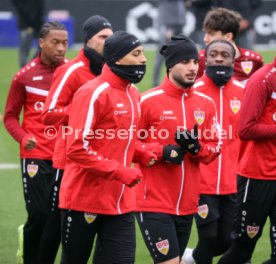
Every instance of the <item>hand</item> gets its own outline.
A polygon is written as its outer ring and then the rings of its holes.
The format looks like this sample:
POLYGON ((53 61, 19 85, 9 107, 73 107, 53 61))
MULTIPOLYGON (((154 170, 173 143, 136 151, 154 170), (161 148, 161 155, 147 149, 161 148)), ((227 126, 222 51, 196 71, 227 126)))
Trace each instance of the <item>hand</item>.
POLYGON ((146 166, 149 167, 155 164, 155 163, 157 159, 157 155, 150 151, 146 151, 145 151, 142 156, 141 154, 140 162, 139 162, 142 166, 146 166))
POLYGON ((174 164, 181 164, 183 160, 185 153, 185 152, 180 146, 176 145, 167 145, 163 147, 163 159, 167 162, 174 164))
POLYGON ((175 135, 175 139, 176 143, 182 147, 185 150, 189 152, 193 155, 197 155, 197 154, 201 148, 201 146, 198 140, 198 126, 196 123, 193 129, 193 133, 190 131, 186 129, 183 131, 177 131, 175 135))
POLYGON ((115 179, 128 186, 128 187, 132 187, 139 183, 140 181, 143 177, 141 170, 137 168, 121 167, 117 172, 115 175, 115 179))
POLYGON ((28 135, 24 137, 22 141, 22 143, 23 147, 27 150, 31 150, 35 148, 37 144, 36 138, 32 135, 28 135))

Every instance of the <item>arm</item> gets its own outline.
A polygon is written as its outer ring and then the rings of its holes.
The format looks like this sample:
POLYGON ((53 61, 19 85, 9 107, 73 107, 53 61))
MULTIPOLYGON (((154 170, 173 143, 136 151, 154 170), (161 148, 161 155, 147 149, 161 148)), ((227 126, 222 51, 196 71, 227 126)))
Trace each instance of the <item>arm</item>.
POLYGON ((268 81, 263 82, 262 74, 262 70, 252 76, 249 80, 245 88, 245 92, 240 114, 239 129, 239 135, 242 140, 255 140, 276 139, 276 128, 275 124, 267 124, 262 121, 261 117, 268 101, 271 97, 272 91, 272 83, 268 81))
POLYGON ((64 72, 62 69, 58 68, 55 72, 53 78, 52 84, 50 89, 49 94, 46 100, 44 109, 42 113, 42 120, 45 125, 59 125, 68 123, 69 114, 71 105, 70 103, 75 92, 79 87, 74 87, 78 85, 74 77, 74 72, 69 73, 69 71, 64 72))
POLYGON ((12 82, 6 104, 4 119, 4 124, 6 128, 9 133, 17 142, 25 144, 28 139, 34 137, 31 135, 26 133, 21 126, 19 121, 19 117, 23 106, 24 106, 26 97, 26 93, 24 85, 20 84, 17 78, 15 77, 12 82))
POLYGON ((77 93, 72 105, 72 114, 69 119, 69 125, 76 132, 68 136, 67 141, 67 157, 76 163, 80 167, 90 171, 92 175, 96 175, 111 180, 116 180, 131 187, 138 183, 142 177, 142 173, 139 169, 126 167, 115 159, 108 159, 93 148, 93 141, 89 132, 93 130, 98 119, 98 113, 104 109, 102 104, 97 107, 97 101, 93 102, 91 94, 77 93))

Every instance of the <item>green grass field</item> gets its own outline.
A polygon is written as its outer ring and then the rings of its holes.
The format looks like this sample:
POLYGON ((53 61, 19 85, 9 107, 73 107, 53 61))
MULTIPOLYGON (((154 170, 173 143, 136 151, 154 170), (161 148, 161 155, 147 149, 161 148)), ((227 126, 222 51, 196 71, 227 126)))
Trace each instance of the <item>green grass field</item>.
MULTIPOLYGON (((25 221, 26 216, 21 183, 21 177, 19 169, 2 169, 0 168, 0 264, 10 264, 15 263, 15 255, 17 248, 17 227, 25 221)), ((6 99, 8 92, 11 79, 18 69, 18 54, 16 49, 0 49, 0 113, 3 113, 6 99)), ((18 145, 8 134, 5 130, 2 121, 0 121, 0 165, 4 163, 14 163, 19 164, 19 156, 18 145)), ((253 264, 259 264, 270 256, 270 245, 267 227, 256 248, 252 261, 253 264)), ((136 264, 148 264, 152 263, 147 250, 144 245, 139 231, 137 228, 137 249, 136 264)), ((150 88, 152 83, 151 79, 152 73, 154 54, 153 52, 145 52, 148 59, 147 73, 143 81, 138 86, 141 92, 150 88)), ((265 62, 272 62, 276 52, 267 51, 260 53, 264 56, 265 62)), ((195 228, 193 228, 192 234, 190 239, 189 246, 194 247, 196 243, 197 237, 195 228)), ((66 57, 71 58, 76 55, 77 51, 69 51, 66 57)), ((59 256, 56 262, 59 263, 59 256)))

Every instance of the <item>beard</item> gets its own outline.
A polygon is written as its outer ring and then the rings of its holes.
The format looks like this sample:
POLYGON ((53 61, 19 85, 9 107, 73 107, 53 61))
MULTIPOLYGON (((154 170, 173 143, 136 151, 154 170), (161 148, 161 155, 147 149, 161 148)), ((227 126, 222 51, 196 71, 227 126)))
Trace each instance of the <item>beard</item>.
POLYGON ((185 88, 189 89, 195 82, 195 80, 191 81, 187 81, 182 78, 182 77, 174 75, 173 77, 176 83, 177 82, 182 88, 186 89, 185 88))

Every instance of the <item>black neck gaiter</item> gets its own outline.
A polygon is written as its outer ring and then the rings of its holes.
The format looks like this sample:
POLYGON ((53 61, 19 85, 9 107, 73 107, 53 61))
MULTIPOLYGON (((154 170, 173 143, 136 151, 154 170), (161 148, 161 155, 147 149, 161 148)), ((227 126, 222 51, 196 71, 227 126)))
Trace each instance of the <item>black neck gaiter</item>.
POLYGON ((230 66, 218 65, 214 65, 216 66, 207 66, 206 69, 206 75, 213 80, 214 83, 218 86, 222 86, 226 84, 231 78, 233 74, 233 68, 230 66))
POLYGON ((137 83, 141 81, 146 71, 146 66, 145 64, 133 65, 120 65, 116 64, 113 62, 108 62, 107 64, 113 72, 122 78, 131 82, 132 83, 137 83))
POLYGON ((105 61, 104 57, 100 54, 98 53, 94 50, 85 45, 84 48, 84 55, 89 59, 90 63, 90 68, 91 72, 93 72, 96 76, 100 74, 102 70, 103 64, 104 66, 105 61))

